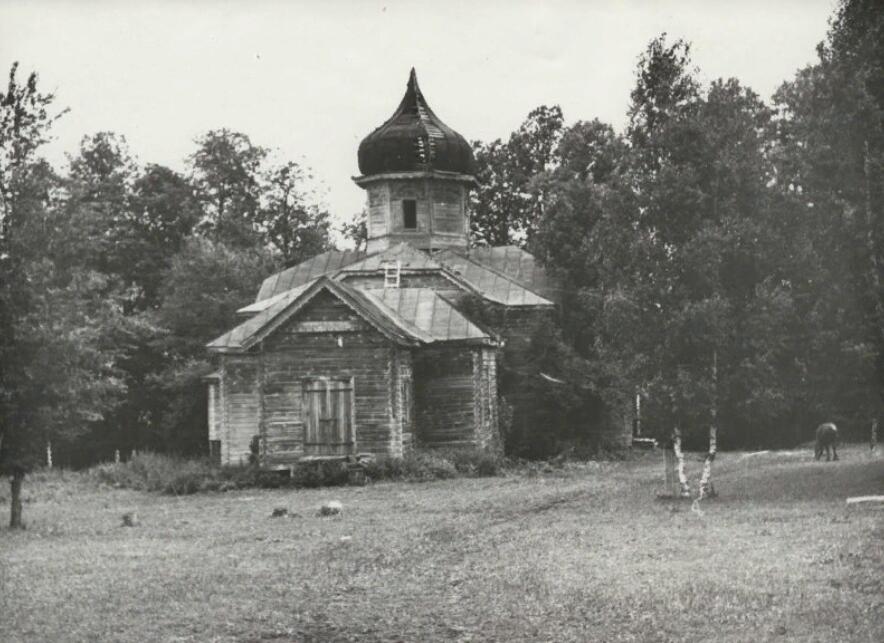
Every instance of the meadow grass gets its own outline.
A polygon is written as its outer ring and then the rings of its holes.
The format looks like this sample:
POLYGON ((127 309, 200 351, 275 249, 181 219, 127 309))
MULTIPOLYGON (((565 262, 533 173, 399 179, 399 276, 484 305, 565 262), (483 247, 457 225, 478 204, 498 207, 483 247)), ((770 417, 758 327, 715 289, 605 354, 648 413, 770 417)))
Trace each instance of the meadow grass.
MULTIPOLYGON (((847 446, 839 463, 814 463, 810 451, 722 455, 716 465, 718 497, 692 511, 690 503, 657 501, 655 495, 662 485, 662 455, 652 452, 624 462, 573 464, 498 477, 301 490, 248 490, 177 497, 97 486, 88 476, 56 473, 35 475, 26 487, 25 533, 0 532, 0 641, 682 641, 884 641, 884 510, 876 506, 846 507, 846 497, 884 492, 884 460, 847 446), (317 516, 318 505, 331 498, 343 502, 344 514, 327 519, 317 516), (121 527, 122 513, 137 511, 139 526, 121 527), (275 507, 287 507, 290 517, 270 518, 275 507)), ((700 463, 693 457, 688 465, 697 474, 700 463)))

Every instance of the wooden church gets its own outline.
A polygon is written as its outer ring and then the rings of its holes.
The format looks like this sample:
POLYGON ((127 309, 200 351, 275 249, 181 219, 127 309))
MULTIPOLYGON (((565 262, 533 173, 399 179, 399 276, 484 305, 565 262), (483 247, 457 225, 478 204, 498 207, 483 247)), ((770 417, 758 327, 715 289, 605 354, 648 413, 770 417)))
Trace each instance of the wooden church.
MULTIPOLYGON (((264 468, 285 468, 300 460, 364 454, 399 457, 411 449, 447 447, 499 450, 498 361, 501 349, 517 355, 540 325, 553 323, 554 290, 533 256, 518 247, 470 248, 469 190, 476 185, 474 157, 469 143, 434 114, 422 95, 413 69, 403 98, 392 117, 363 140, 358 149, 359 176, 353 180, 367 192, 368 239, 365 251, 329 251, 265 279, 254 302, 239 311, 244 321, 207 345, 218 356, 219 370, 209 377, 209 451, 223 464, 245 463, 253 453, 264 468), (466 313, 468 298, 497 312, 499 336, 466 313)), ((518 399, 509 402, 519 412, 518 399)))

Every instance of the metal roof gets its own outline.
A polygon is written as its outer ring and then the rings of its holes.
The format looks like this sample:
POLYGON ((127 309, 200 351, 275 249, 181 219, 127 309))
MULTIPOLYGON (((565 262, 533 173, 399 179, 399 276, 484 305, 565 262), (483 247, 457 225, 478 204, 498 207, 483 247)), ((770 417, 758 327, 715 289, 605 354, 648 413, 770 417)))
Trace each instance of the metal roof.
POLYGON ((394 172, 427 171, 435 170, 470 175, 475 174, 475 162, 471 146, 462 136, 446 125, 430 109, 418 85, 415 71, 412 67, 405 94, 393 115, 360 143, 358 151, 358 163, 360 172, 365 176, 394 172))
POLYGON ((326 289, 348 305, 364 319, 392 341, 407 345, 416 345, 436 342, 469 340, 484 343, 495 343, 494 339, 476 327, 431 289, 410 289, 362 290, 323 276, 287 292, 266 308, 228 332, 206 345, 209 349, 218 352, 235 352, 247 350, 269 335, 320 292, 326 289))
POLYGON ((364 290, 363 293, 394 312, 398 318, 416 327, 430 336, 432 342, 459 341, 476 341, 482 343, 493 343, 492 337, 471 322, 446 300, 430 288, 390 288, 388 289, 364 290))
POLYGON ((439 253, 436 257, 444 266, 458 278, 462 280, 484 298, 508 306, 550 306, 554 303, 524 287, 507 275, 492 269, 472 259, 452 250, 446 250, 439 253))
POLYGON ((458 252, 473 261, 510 278, 529 290, 551 301, 558 301, 558 291, 555 284, 534 256, 521 248, 514 246, 501 246, 499 247, 477 247, 458 252))
POLYGON ((335 279, 346 273, 383 271, 386 262, 398 261, 402 271, 437 271, 448 276, 453 281, 489 300, 508 306, 551 306, 557 299, 556 290, 543 269, 531 254, 514 246, 495 248, 475 248, 468 250, 447 249, 432 255, 403 242, 370 255, 356 251, 328 251, 268 278, 263 282, 255 302, 239 310, 239 314, 257 314, 288 298, 290 291, 325 275, 335 279))
POLYGON ((433 259, 429 254, 414 247, 404 241, 391 247, 368 256, 360 261, 350 264, 343 268, 341 272, 374 272, 383 269, 386 262, 399 261, 402 270, 442 270, 442 265, 433 259))
POLYGON ((251 338, 281 313, 311 286, 314 282, 308 282, 288 291, 277 297, 273 303, 236 327, 207 344, 208 348, 218 350, 246 348, 247 341, 251 338))
POLYGON ((255 302, 275 296, 327 274, 334 272, 365 257, 366 253, 362 251, 345 251, 331 250, 315 256, 295 266, 286 269, 267 278, 263 281, 255 302))

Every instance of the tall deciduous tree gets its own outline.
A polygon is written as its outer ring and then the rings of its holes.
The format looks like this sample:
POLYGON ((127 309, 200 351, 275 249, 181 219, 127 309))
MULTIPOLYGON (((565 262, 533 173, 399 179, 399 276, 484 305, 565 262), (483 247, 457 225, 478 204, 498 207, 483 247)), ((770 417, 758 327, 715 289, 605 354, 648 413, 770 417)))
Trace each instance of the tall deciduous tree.
POLYGON ((38 90, 36 73, 31 73, 23 84, 17 77, 18 64, 14 62, 9 72, 6 89, 0 96, 0 472, 11 475, 11 527, 22 527, 21 486, 26 471, 32 466, 33 444, 37 438, 26 414, 25 398, 26 374, 25 370, 31 348, 24 345, 18 333, 21 318, 28 313, 31 303, 25 280, 26 250, 21 232, 26 224, 30 212, 43 206, 44 199, 33 172, 37 159, 37 150, 49 140, 51 124, 55 118, 50 112, 54 96, 38 90))
POLYGON ((499 139, 487 144, 476 142, 474 147, 479 185, 473 196, 471 223, 474 239, 481 245, 528 245, 543 214, 544 198, 543 189, 533 184, 534 178, 544 172, 552 170, 558 163, 557 150, 564 123, 561 107, 557 106, 542 106, 533 110, 519 128, 505 143, 499 139))
POLYGON ((880 281, 884 252, 884 102, 884 14, 878 1, 844 0, 837 9, 826 41, 818 47, 819 62, 799 71, 794 80, 784 84, 775 95, 777 118, 772 155, 777 173, 775 187, 782 212, 796 223, 801 236, 803 273, 795 272, 796 286, 801 289, 804 314, 815 323, 816 332, 808 338, 808 350, 801 360, 807 365, 807 386, 816 392, 807 402, 818 418, 842 421, 854 433, 881 413, 881 384, 884 380, 884 292, 880 281))
POLYGON ((188 159, 191 178, 203 208, 203 217, 198 229, 211 238, 242 247, 248 247, 255 244, 261 208, 261 167, 268 154, 268 149, 256 145, 244 134, 226 129, 211 130, 197 140, 197 149, 188 159))
POLYGON ((315 196, 304 191, 305 171, 299 164, 289 161, 267 168, 263 174, 262 207, 260 218, 260 226, 271 246, 281 254, 285 266, 294 265, 331 247, 329 214, 310 198, 315 196))
POLYGON ((46 252, 59 232, 57 211, 63 206, 58 199, 58 179, 37 155, 40 146, 47 141, 54 117, 49 114, 54 96, 39 92, 35 73, 23 84, 19 84, 13 64, 6 93, 0 94, 0 146, 2 193, 2 234, 0 238, 0 299, 3 328, 0 361, 3 369, 0 385, 0 469, 11 475, 11 527, 22 527, 21 487, 26 472, 35 465, 48 440, 65 439, 82 432, 117 402, 124 388, 117 367, 112 334, 123 328, 120 302, 109 297, 102 274, 65 265, 46 252))
POLYGON ((156 320, 163 330, 157 340, 160 351, 167 356, 160 370, 148 378, 151 394, 163 402, 155 419, 153 441, 168 450, 190 453, 199 452, 205 445, 205 385, 200 379, 212 369, 204 344, 237 324, 236 310, 252 300, 262 280, 278 267, 272 253, 263 248, 237 248, 204 238, 193 237, 173 260, 161 289, 162 303, 157 312, 156 320))

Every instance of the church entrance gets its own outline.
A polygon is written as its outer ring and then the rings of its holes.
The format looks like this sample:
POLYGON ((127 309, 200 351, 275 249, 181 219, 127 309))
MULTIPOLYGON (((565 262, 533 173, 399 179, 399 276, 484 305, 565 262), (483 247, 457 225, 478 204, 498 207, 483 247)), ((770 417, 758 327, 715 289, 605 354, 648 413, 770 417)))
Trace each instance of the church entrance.
POLYGON ((303 387, 304 419, 305 425, 304 456, 336 456, 353 454, 355 450, 353 388, 353 379, 312 378, 304 381, 303 387))

